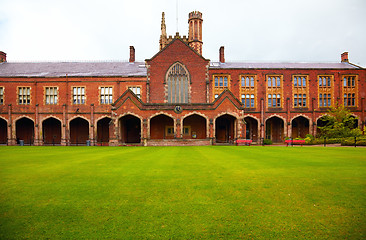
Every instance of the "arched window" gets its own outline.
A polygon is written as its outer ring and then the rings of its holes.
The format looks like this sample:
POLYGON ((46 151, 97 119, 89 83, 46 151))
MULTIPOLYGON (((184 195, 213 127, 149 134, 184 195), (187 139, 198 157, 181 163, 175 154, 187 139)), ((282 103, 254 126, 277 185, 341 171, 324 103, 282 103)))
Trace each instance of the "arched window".
POLYGON ((171 66, 166 77, 167 93, 167 102, 170 103, 188 103, 189 101, 189 77, 188 73, 186 69, 183 65, 179 63, 175 63, 175 64, 171 66))

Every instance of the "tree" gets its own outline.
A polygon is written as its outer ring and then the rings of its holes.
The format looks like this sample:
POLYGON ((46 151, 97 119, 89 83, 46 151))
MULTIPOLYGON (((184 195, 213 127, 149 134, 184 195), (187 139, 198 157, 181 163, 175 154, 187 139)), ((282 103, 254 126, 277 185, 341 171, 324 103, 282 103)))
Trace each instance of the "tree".
POLYGON ((319 119, 323 122, 322 126, 318 126, 319 131, 320 129, 319 135, 320 137, 335 138, 351 137, 358 136, 362 134, 361 130, 357 128, 357 118, 351 115, 351 113, 348 109, 343 106, 335 106, 337 107, 332 107, 328 110, 328 114, 319 119))

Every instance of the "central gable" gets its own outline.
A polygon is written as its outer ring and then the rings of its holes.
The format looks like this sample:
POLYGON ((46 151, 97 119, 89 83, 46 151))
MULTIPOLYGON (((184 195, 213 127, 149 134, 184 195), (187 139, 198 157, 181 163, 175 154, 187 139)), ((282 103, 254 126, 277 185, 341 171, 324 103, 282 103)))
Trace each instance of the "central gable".
POLYGON ((195 103, 207 103, 207 91, 206 82, 208 82, 208 74, 209 60, 203 57, 181 40, 179 36, 178 36, 168 45, 151 58, 146 60, 148 74, 149 90, 149 103, 172 103, 176 104, 180 103, 184 104, 195 103), (178 64, 185 69, 185 74, 187 75, 181 77, 189 80, 187 86, 185 81, 183 84, 184 89, 180 89, 181 83, 181 79, 179 74, 175 75, 176 77, 171 78, 171 69, 178 64), (169 100, 174 92, 174 91, 178 93, 188 91, 188 102, 185 97, 183 102, 169 100), (172 86, 176 86, 177 87, 172 90, 172 86))

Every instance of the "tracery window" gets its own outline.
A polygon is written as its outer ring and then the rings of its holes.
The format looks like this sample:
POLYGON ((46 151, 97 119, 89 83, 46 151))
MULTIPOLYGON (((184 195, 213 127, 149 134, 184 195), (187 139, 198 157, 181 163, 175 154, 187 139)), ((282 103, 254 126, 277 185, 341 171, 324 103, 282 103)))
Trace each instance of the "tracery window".
POLYGON ((241 87, 240 89, 242 102, 245 108, 255 108, 256 85, 256 75, 241 75, 240 77, 241 87))
POLYGON ((190 83, 188 71, 186 69, 181 63, 174 63, 176 64, 172 65, 168 71, 166 78, 167 92, 166 96, 167 98, 167 102, 170 103, 189 103, 189 91, 190 83))
POLYGON ((293 103, 295 108, 298 108, 307 107, 307 98, 306 98, 308 94, 308 76, 306 75, 294 75, 293 78, 293 103))
POLYGON ((318 98, 319 107, 328 107, 332 106, 332 102, 333 86, 333 76, 331 75, 320 75, 322 76, 318 76, 318 88, 319 100, 318 98))
POLYGON ((354 107, 357 106, 357 76, 353 75, 352 76, 348 75, 344 75, 346 76, 343 76, 343 100, 344 106, 354 107))
POLYGON ((271 108, 278 108, 282 107, 282 102, 283 86, 282 82, 283 80, 283 76, 281 75, 268 75, 267 78, 267 106, 271 108))
POLYGON ((213 94, 215 100, 225 89, 230 89, 230 76, 228 75, 214 75, 213 77, 214 81, 213 88, 213 94))

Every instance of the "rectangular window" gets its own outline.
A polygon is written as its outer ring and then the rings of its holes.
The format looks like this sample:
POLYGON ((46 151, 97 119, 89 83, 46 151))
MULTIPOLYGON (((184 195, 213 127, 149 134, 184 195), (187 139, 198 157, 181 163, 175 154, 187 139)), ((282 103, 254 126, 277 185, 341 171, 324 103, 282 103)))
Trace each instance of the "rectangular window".
POLYGON ((73 87, 73 104, 85 104, 85 87, 73 87))
POLYGON ((58 102, 58 88, 56 87, 45 87, 45 104, 57 104, 58 102))
POLYGON ((0 87, 0 104, 4 104, 4 87, 0 87))
POLYGON ((281 75, 269 75, 265 78, 267 78, 267 83, 268 103, 268 107, 275 108, 280 108, 281 106, 281 101, 282 103, 281 97, 283 89, 282 86, 282 82, 283 76, 281 75))
POLYGON ((294 107, 306 107, 306 94, 294 94, 294 107))
POLYGON ((332 84, 333 76, 331 75, 320 75, 322 76, 318 76, 318 84, 319 100, 318 98, 319 107, 330 107, 332 99, 331 98, 333 92, 333 88, 332 84))
POLYGON ((228 75, 214 75, 213 77, 214 81, 213 90, 214 101, 221 93, 221 92, 225 90, 226 89, 230 89, 230 76, 228 75), (217 97, 216 96, 217 94, 217 97))
POLYGON ((129 88, 133 93, 134 91, 134 93, 137 97, 141 99, 141 87, 133 86, 134 87, 129 87, 129 88))
POLYGON ((100 87, 100 104, 109 104, 113 103, 113 88, 111 87, 100 87))
POLYGON ((294 92, 293 99, 294 107, 297 108, 306 107, 306 102, 307 104, 306 97, 308 93, 308 86, 307 88, 308 82, 308 76, 304 75, 294 75, 293 78, 293 94, 294 92))
POLYGON ((18 103, 24 105, 29 105, 30 103, 30 87, 18 87, 18 103))
POLYGON ((172 126, 166 126, 165 129, 165 136, 173 136, 174 134, 174 127, 172 126))
POLYGON ((255 83, 256 75, 241 75, 239 79, 240 79, 241 87, 240 91, 242 98, 242 102, 245 108, 255 108, 255 103, 256 85, 255 83))
POLYGON ((357 105, 357 76, 355 75, 349 76, 351 75, 345 75, 347 76, 343 76, 343 86, 344 102, 344 106, 352 107, 356 107, 357 105))

